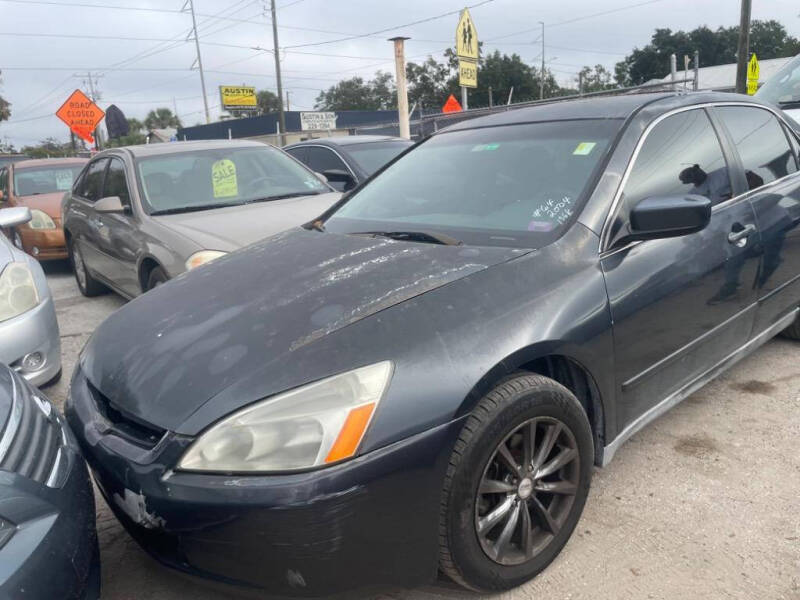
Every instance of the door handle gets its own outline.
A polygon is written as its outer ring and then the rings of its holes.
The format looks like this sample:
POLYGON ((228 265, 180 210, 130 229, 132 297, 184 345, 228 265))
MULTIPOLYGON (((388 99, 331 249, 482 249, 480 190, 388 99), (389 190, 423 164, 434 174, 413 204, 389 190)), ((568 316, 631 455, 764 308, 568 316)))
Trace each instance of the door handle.
POLYGON ((737 246, 738 247, 744 247, 747 243, 747 239, 751 234, 755 233, 757 229, 754 224, 748 224, 740 229, 729 233, 728 238, 728 242, 737 246))

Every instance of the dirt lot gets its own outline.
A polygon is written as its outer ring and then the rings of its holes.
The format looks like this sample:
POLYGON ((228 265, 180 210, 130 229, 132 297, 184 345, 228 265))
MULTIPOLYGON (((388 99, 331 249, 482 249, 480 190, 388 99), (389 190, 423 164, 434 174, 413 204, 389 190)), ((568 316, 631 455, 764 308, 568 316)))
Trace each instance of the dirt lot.
MULTIPOLYGON (((628 441, 608 468, 596 471, 587 508, 572 540, 552 566, 530 584, 498 597, 510 599, 717 599, 800 600, 800 345, 778 338, 628 441)), ((104 599, 205 599, 229 597, 169 572, 146 556, 118 525, 98 495, 98 525, 102 557, 104 599)), ((66 265, 49 265, 48 280, 55 296, 63 344, 64 378, 47 393, 61 407, 77 355, 95 326, 124 302, 113 293, 93 299, 82 298, 66 265)), ((476 598, 442 580, 436 585, 414 590, 388 590, 376 597, 397 599, 476 598)))

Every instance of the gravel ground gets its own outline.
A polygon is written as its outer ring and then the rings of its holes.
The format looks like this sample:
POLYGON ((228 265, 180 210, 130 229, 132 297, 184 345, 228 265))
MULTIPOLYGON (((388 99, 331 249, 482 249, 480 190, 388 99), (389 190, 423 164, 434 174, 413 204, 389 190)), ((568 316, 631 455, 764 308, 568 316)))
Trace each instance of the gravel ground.
MULTIPOLYGON (((700 598, 717 599, 800 600, 800 392, 800 344, 777 338, 632 438, 619 452, 609 468, 595 471, 592 490, 581 523, 562 554, 542 575, 523 587, 496 597, 510 599, 583 599, 600 600, 700 598)), ((98 495, 98 520, 103 572, 103 599, 192 599, 233 598, 177 575, 155 563, 129 538, 98 495)), ((53 264, 46 267, 57 310, 63 345, 64 377, 46 392, 61 407, 77 355, 96 325, 125 302, 113 293, 89 300, 81 296, 66 265, 53 264)), ((372 598, 414 600, 441 598, 476 598, 443 580, 434 585, 415 590, 388 590, 372 598)))

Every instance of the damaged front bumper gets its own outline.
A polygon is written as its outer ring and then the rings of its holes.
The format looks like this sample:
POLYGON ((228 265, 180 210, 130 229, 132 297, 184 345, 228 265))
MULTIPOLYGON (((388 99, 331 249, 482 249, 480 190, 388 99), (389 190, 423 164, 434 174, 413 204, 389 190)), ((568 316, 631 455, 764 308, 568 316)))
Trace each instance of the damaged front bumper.
POLYGON ((360 587, 389 585, 412 586, 434 579, 437 569, 440 489, 450 451, 462 424, 458 420, 337 466, 310 472, 274 475, 225 475, 190 473, 171 470, 192 440, 168 431, 151 447, 144 447, 110 426, 99 413, 86 378, 77 367, 66 409, 67 419, 77 437, 106 501, 132 536, 161 563, 188 573, 226 583, 262 589, 271 593, 299 596, 320 596, 360 587))

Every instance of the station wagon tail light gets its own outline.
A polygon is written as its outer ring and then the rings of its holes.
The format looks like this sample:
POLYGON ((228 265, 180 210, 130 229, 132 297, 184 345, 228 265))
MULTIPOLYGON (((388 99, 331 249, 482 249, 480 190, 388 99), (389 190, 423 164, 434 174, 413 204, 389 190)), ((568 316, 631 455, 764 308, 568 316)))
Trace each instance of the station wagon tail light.
POLYGON ((49 230, 56 229, 56 225, 52 218, 43 211, 36 209, 31 209, 31 219, 28 223, 28 225, 31 229, 40 230, 49 230))
POLYGON ((187 260, 185 264, 186 270, 191 270, 227 254, 226 252, 213 250, 202 250, 191 255, 187 260))
POLYGON ((0 322, 10 319, 26 312, 39 304, 39 297, 32 273, 26 264, 11 261, 0 273, 0 322))
POLYGON ((191 445, 179 463, 178 469, 209 472, 278 472, 318 467, 336 463, 355 456, 390 381, 393 369, 391 362, 385 361, 337 375, 282 393, 232 414, 207 430, 191 445))

